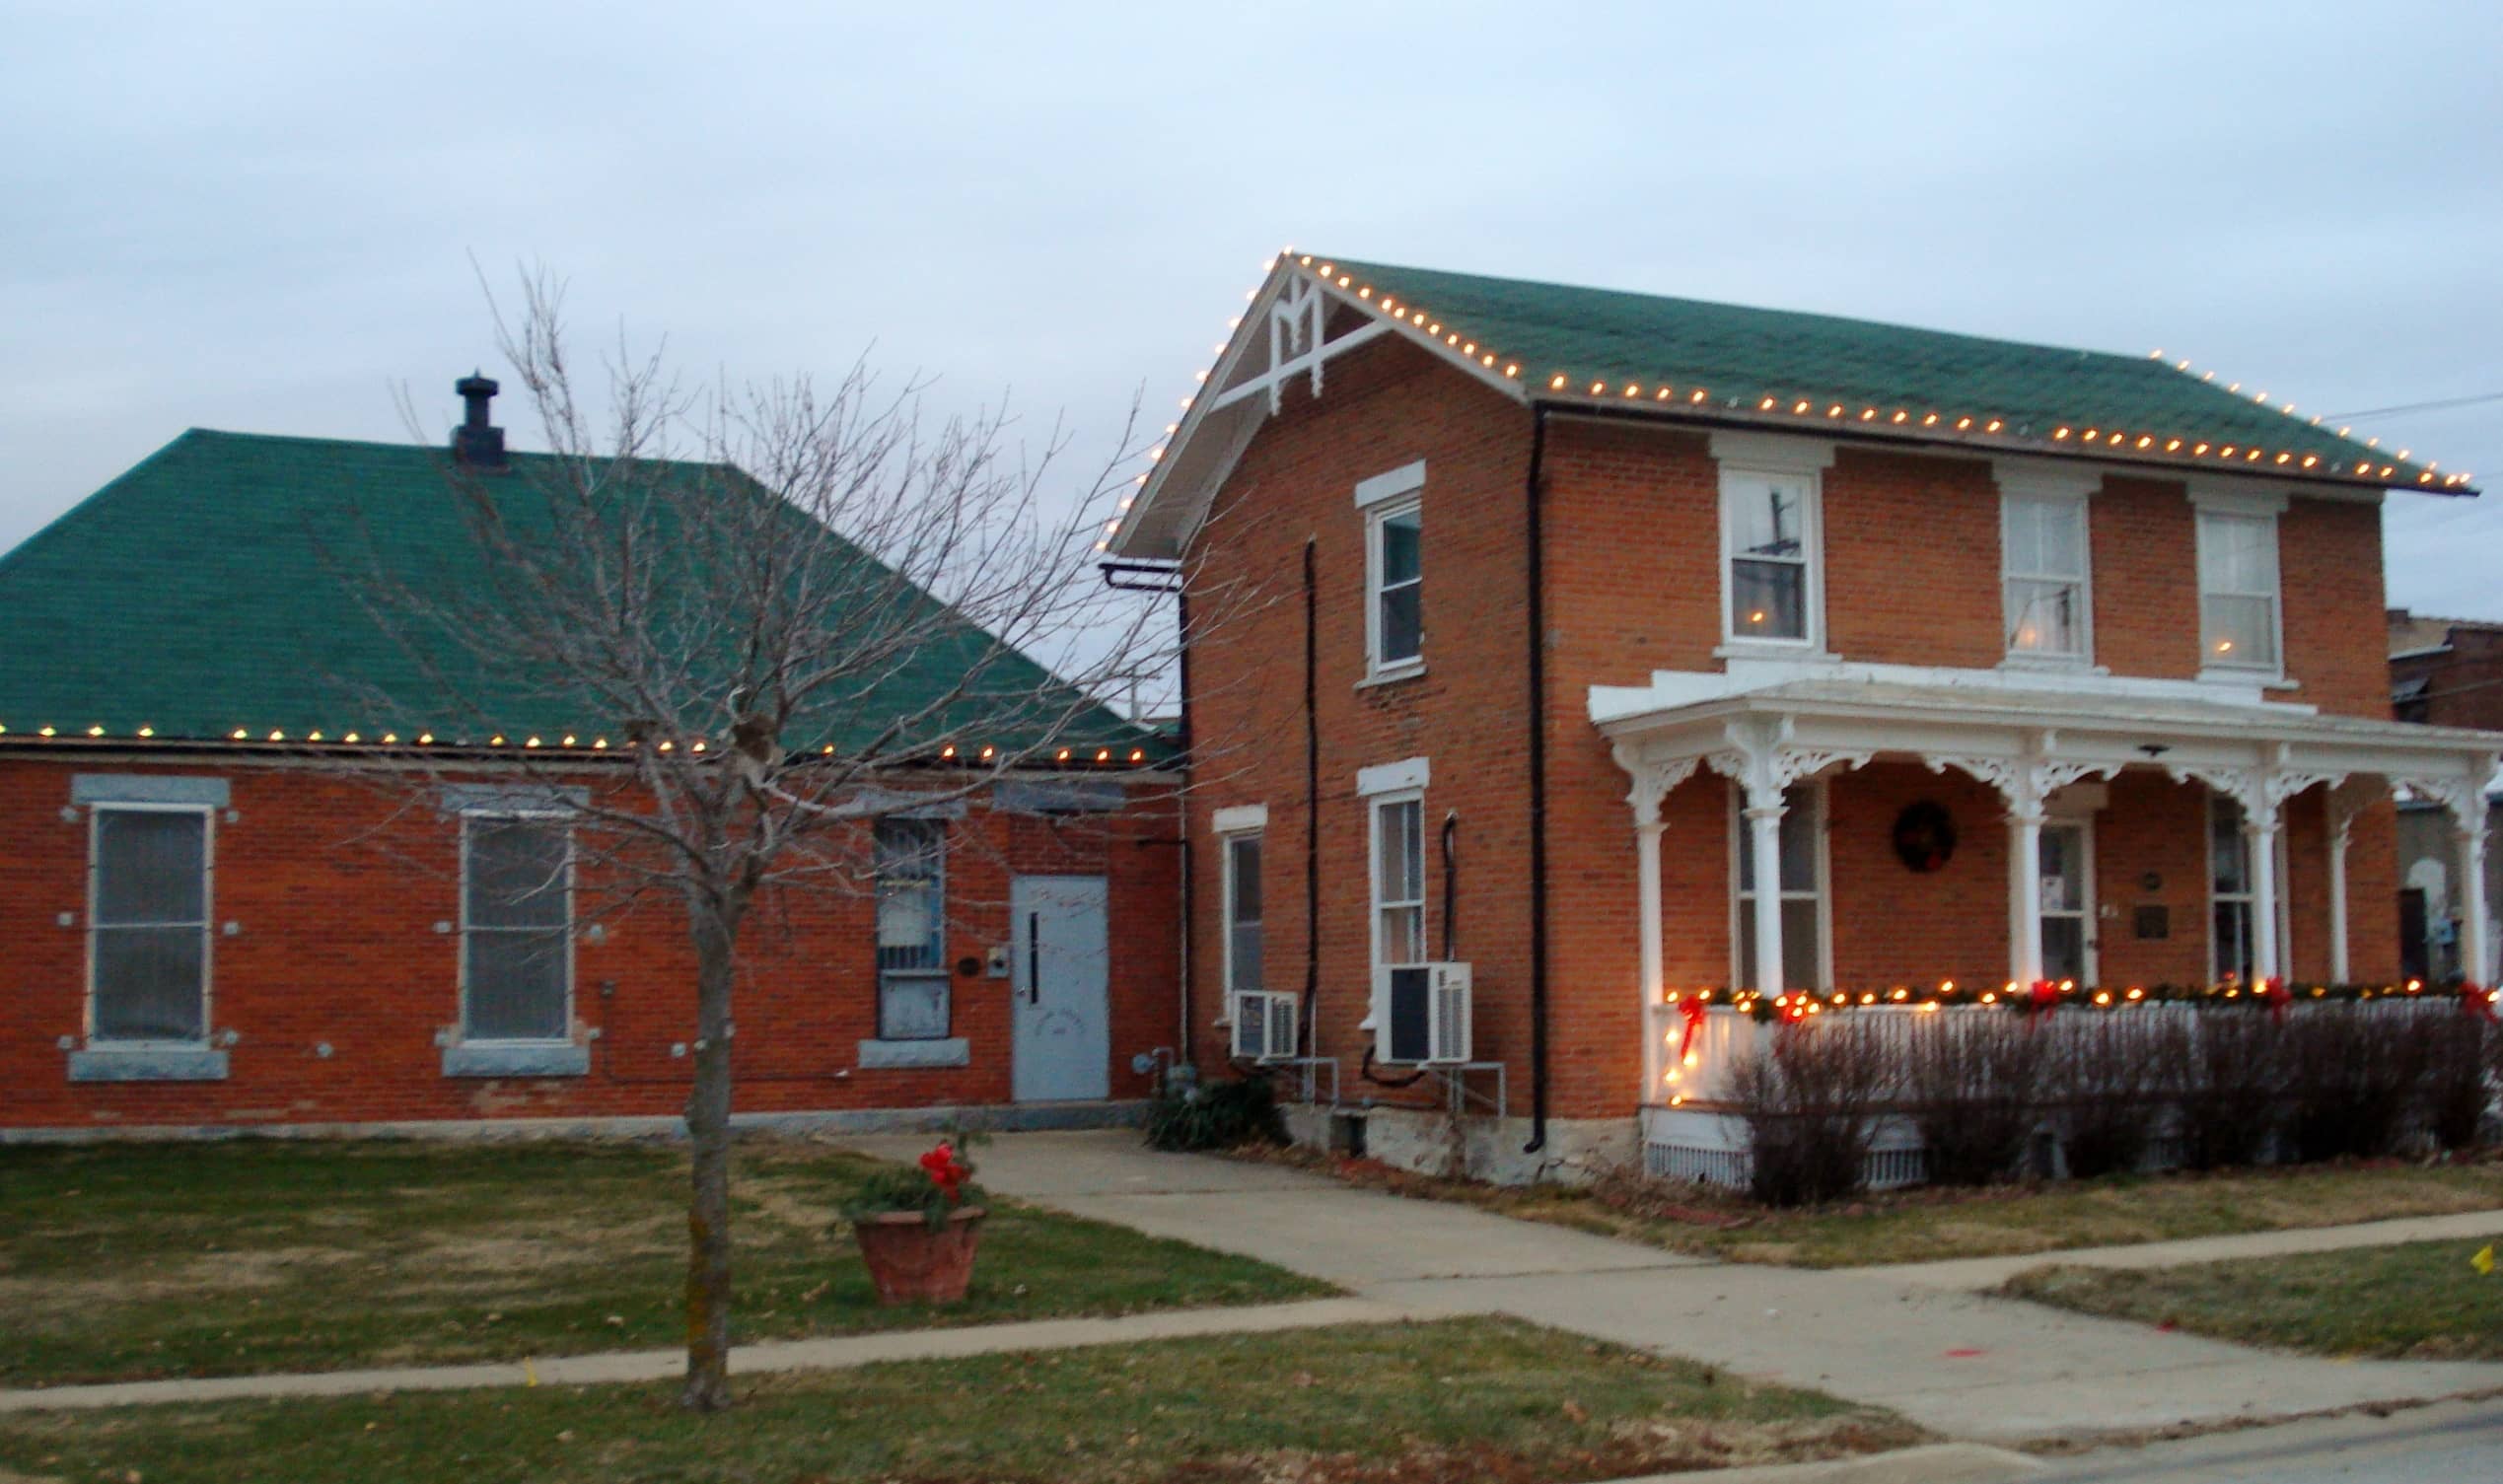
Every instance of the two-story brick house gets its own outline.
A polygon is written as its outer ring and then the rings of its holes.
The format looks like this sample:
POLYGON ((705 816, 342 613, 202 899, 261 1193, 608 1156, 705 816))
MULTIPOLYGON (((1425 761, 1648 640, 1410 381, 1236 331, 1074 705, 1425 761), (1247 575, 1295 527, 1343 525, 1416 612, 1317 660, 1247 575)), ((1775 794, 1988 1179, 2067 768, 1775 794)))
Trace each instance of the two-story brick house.
POLYGON ((2397 971, 2391 783, 2450 802, 2466 827, 2503 736, 2392 722, 2382 641, 2380 502, 2393 491, 2473 494, 2463 476, 2384 451, 2184 365, 1791 314, 1290 254, 1276 260, 1106 547, 1118 559, 1178 561, 1186 591, 1250 612, 1191 639, 1184 719, 1193 753, 1193 1000, 1216 1047, 1304 1057, 1305 1087, 1372 1104, 1369 1144, 1393 1159, 1450 1131, 1403 1105, 1500 1112, 1465 1131, 1494 1173, 1681 1138, 1674 994, 1738 987, 1907 1004, 2050 980, 2070 991, 2238 980, 2385 981, 2397 971), (1471 1068, 1391 1062, 1389 968, 1424 959, 1472 966, 1471 1068))

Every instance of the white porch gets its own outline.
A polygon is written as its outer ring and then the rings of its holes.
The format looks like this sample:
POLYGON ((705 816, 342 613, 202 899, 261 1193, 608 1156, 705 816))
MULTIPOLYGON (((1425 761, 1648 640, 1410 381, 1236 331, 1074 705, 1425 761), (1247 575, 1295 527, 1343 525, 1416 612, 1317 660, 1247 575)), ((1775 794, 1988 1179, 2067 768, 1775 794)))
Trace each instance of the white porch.
MULTIPOLYGON (((1830 667, 1824 675, 1754 683, 1734 664, 1732 675, 1661 673, 1648 688, 1594 688, 1591 714, 1629 778, 1638 896, 1642 1104, 1682 1101, 1671 1063, 1683 1032, 1668 1006, 1663 934, 1663 800, 1700 775, 1724 777, 1738 788, 1748 868, 1740 922, 1752 981, 1733 986, 1770 998, 1797 987, 1783 984, 1781 831, 1791 786, 1890 758, 1967 775, 1994 790, 2004 810, 2008 865, 2007 988, 2024 989, 2043 979, 2043 837, 2054 794, 2135 768, 2201 785, 2236 805, 2247 845, 2251 976, 2256 983, 2282 977, 2289 956, 2281 917, 2280 840, 2289 800, 2318 787, 2325 797, 2328 980, 2349 981, 2346 845, 2357 813, 2397 787, 2449 810, 2464 880, 2483 880, 2485 799, 2503 735, 2342 717, 2197 682, 2104 680, 2024 688, 2024 679, 1984 671, 1987 679, 1957 683, 1958 671, 1888 673, 1885 667, 1830 667)), ((2489 926, 2481 899, 2466 910, 2462 930, 2463 962, 2487 962, 2489 926)))

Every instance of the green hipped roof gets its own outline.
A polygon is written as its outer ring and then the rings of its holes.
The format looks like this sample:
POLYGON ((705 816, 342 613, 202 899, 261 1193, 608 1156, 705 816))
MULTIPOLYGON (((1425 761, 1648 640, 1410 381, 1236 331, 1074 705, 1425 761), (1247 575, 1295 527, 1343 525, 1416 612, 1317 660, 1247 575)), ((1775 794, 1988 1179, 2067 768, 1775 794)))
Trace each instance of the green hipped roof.
POLYGON ((1931 412, 1948 428, 1970 416, 1976 433, 1996 418, 2007 445, 2058 452, 2079 449, 2090 428, 2106 458, 2151 458, 2187 467, 2222 467, 2222 448, 2235 447, 2232 467, 2454 493, 2467 490, 2426 466, 2281 410, 2285 397, 2268 404, 2156 357, 2051 347, 1826 316, 1416 268, 1299 253, 1296 262, 1380 302, 1385 295, 1498 358, 1495 373, 1513 365, 1531 395, 1660 403, 1660 388, 1671 388, 1667 410, 1737 412, 1801 424, 1914 432, 1931 412), (2167 459, 2164 445, 2178 437, 2184 446, 2167 459), (1701 407, 1688 400, 1698 389, 1707 394, 1701 407))
MULTIPOLYGON (((381 582, 438 594, 486 577, 454 492, 448 452, 416 446, 191 430, 184 433, 0 559, 0 726, 11 743, 52 728, 61 739, 135 739, 145 727, 157 741, 307 739, 431 727, 441 743, 541 736, 549 746, 570 732, 586 743, 622 723, 568 695, 565 685, 487 671, 458 644, 424 642, 422 626, 382 620, 358 594, 381 582)), ((1048 741, 1087 764, 1101 746, 1170 758, 1168 742, 1092 703, 969 623, 958 624, 868 692, 809 720, 786 747, 855 746, 891 718, 936 701, 978 665, 980 692, 942 717, 1012 753, 1048 741)), ((512 474, 486 476, 506 517, 526 523, 550 456, 512 454, 512 474)), ((643 464, 663 477, 732 474, 721 466, 643 464)))

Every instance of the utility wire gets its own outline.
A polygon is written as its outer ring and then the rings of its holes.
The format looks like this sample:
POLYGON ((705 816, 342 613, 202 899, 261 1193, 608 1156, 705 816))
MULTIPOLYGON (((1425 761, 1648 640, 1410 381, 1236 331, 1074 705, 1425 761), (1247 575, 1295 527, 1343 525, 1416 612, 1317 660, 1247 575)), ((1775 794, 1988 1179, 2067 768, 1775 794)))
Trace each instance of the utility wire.
POLYGON ((2487 393, 2408 404, 2395 405, 2355 411, 2324 414, 2325 419, 2346 420, 2402 413, 2443 409, 2503 400, 2503 390, 2487 393))

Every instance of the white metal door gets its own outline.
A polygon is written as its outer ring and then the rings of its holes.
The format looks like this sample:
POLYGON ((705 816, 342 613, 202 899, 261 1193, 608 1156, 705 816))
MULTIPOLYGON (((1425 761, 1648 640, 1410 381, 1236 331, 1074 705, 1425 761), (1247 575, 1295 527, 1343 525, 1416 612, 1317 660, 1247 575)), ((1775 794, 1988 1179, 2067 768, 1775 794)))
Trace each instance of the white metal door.
POLYGON ((1099 1099, 1109 1094, 1108 965, 1106 882, 1102 877, 1020 876, 1011 884, 1013 1033, 1013 1095, 1019 1102, 1099 1099))

